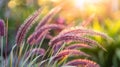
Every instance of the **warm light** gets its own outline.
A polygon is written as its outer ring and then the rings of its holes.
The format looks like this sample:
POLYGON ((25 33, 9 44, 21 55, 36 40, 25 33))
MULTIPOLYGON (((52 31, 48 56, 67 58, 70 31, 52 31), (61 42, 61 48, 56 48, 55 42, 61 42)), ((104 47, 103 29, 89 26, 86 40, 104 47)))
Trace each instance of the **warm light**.
POLYGON ((86 8, 86 6, 93 5, 99 3, 103 2, 101 1, 103 0, 73 0, 75 7, 82 9, 86 8))
POLYGON ((78 8, 83 9, 85 1, 86 0, 74 0, 74 5, 78 8))
POLYGON ((60 0, 50 0, 53 2, 58 2, 60 0))
POLYGON ((9 8, 13 8, 17 5, 16 1, 13 0, 9 2, 8 5, 9 8))

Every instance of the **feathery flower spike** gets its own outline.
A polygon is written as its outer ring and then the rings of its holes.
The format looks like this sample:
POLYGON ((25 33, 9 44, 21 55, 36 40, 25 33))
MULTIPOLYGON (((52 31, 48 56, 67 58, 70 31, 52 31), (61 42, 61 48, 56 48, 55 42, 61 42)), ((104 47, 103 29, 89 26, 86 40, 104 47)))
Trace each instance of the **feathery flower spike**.
POLYGON ((72 49, 85 48, 91 48, 93 47, 86 44, 73 44, 68 46, 64 49, 72 49))
POLYGON ((27 33, 31 27, 35 22, 38 18, 39 15, 41 11, 41 9, 38 10, 33 13, 35 14, 33 14, 24 21, 24 22, 20 27, 17 33, 16 38, 16 44, 19 45, 20 45, 23 40, 25 37, 27 33))
POLYGON ((75 55, 79 56, 77 55, 81 56, 85 56, 90 57, 89 55, 79 50, 71 49, 72 50, 67 49, 69 50, 64 50, 60 52, 55 56, 53 60, 59 60, 63 58, 67 55, 70 56, 75 55))
POLYGON ((78 59, 70 61, 64 65, 68 66, 66 65, 75 66, 81 66, 79 65, 86 67, 100 67, 99 64, 96 63, 92 61, 85 59, 78 59))
POLYGON ((37 35, 37 32, 35 32, 28 37, 27 42, 28 44, 33 45, 37 44, 41 41, 45 34, 46 35, 48 31, 48 30, 45 31, 40 33, 40 35, 37 35), (38 41, 39 41, 39 42, 38 43, 38 41))
POLYGON ((0 21, 0 36, 4 36, 5 34, 5 24, 3 20, 1 18, 0 21))
POLYGON ((97 45, 101 48, 106 51, 106 49, 105 49, 97 42, 88 38, 83 37, 79 36, 77 36, 74 34, 75 35, 71 34, 65 34, 67 35, 57 36, 51 40, 50 39, 49 46, 54 46, 56 43, 61 42, 66 42, 73 41, 78 42, 87 43, 95 46, 96 45, 97 45))
POLYGON ((59 35, 71 34, 70 33, 72 34, 81 35, 81 36, 86 35, 91 35, 89 36, 97 35, 102 37, 106 39, 106 38, 112 41, 112 38, 111 38, 107 35, 104 33, 99 32, 88 29, 82 28, 83 27, 79 27, 75 26, 77 27, 73 27, 63 30, 59 35))
POLYGON ((35 29, 35 31, 36 31, 43 26, 52 19, 54 15, 58 13, 61 9, 61 8, 62 7, 58 6, 54 8, 44 17, 42 19, 39 23, 35 29))
POLYGON ((48 33, 49 30, 56 29, 64 29, 66 27, 64 25, 52 24, 48 25, 45 25, 41 27, 41 28, 36 31, 29 37, 28 38, 27 42, 32 45, 35 44, 37 44, 41 41, 42 37, 43 36, 48 33))
POLYGON ((51 41, 50 39, 49 45, 52 46, 59 42, 63 42, 61 41, 65 42, 72 41, 77 41, 80 42, 78 41, 83 42, 95 44, 99 44, 95 42, 94 41, 87 38, 86 38, 79 36, 68 34, 66 35, 58 36, 54 37, 51 41))

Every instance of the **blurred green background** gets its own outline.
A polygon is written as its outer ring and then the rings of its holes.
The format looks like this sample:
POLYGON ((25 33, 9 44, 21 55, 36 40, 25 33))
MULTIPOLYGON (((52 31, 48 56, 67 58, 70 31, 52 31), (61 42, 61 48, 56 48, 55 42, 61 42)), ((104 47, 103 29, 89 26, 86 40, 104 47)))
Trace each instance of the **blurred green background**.
MULTIPOLYGON (((58 16, 53 19, 53 21, 57 19, 55 18, 61 17, 67 22, 64 22, 68 25, 70 25, 74 26, 85 20, 87 18, 93 14, 95 14, 96 15, 93 20, 91 24, 87 27, 98 31, 107 33, 109 36, 113 38, 114 42, 107 42, 102 39, 98 38, 97 39, 107 50, 107 52, 100 49, 95 49, 91 50, 87 49, 85 50, 93 56, 92 60, 93 60, 100 64, 101 66, 102 67, 120 67, 120 0, 0 0, 0 18, 4 20, 7 25, 7 20, 8 22, 8 52, 9 52, 11 48, 15 43, 15 36, 17 31, 19 27, 29 15, 33 13, 37 9, 42 7, 43 9, 41 16, 40 14, 40 18, 41 18, 52 8, 62 3, 66 3, 65 4, 62 10, 58 15, 58 16)), ((4 49, 6 49, 5 47, 4 45, 4 49)))

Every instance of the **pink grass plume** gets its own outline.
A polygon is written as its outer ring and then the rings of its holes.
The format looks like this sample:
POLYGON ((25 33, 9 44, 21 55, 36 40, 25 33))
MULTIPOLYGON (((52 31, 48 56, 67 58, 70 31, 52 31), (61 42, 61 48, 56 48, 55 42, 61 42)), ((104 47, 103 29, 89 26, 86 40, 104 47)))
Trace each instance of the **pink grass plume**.
POLYGON ((100 67, 99 64, 98 64, 95 62, 90 60, 84 59, 77 59, 70 61, 64 65, 68 66, 67 65, 73 66, 77 66, 78 67, 78 66, 87 67, 100 67))
POLYGON ((49 30, 58 29, 56 30, 60 29, 61 30, 65 28, 65 26, 63 25, 53 24, 49 24, 51 25, 45 25, 40 28, 32 34, 31 33, 30 38, 29 36, 27 42, 31 45, 37 44, 41 41, 43 36, 49 32, 49 30))
POLYGON ((0 36, 5 36, 5 24, 3 20, 1 18, 0 20, 0 36))
POLYGON ((20 27, 17 33, 16 38, 16 44, 19 45, 21 44, 25 37, 27 33, 35 22, 38 18, 39 14, 41 13, 41 9, 40 9, 36 11, 32 14, 32 15, 28 17, 20 27))
POLYGON ((56 55, 53 60, 59 60, 63 58, 68 55, 69 56, 84 56, 89 57, 91 56, 79 50, 71 49, 72 50, 66 49, 68 50, 63 50, 56 55))
POLYGON ((66 46, 65 49, 73 49, 86 48, 91 48, 93 47, 86 44, 71 44, 73 45, 66 46))

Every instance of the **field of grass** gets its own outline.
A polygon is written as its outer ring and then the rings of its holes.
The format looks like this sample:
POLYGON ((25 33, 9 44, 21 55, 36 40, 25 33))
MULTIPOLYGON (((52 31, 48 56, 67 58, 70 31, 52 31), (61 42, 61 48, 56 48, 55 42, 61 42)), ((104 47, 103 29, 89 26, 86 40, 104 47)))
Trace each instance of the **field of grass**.
POLYGON ((88 0, 1 0, 0 3, 0 67, 120 67, 120 0, 88 0))

